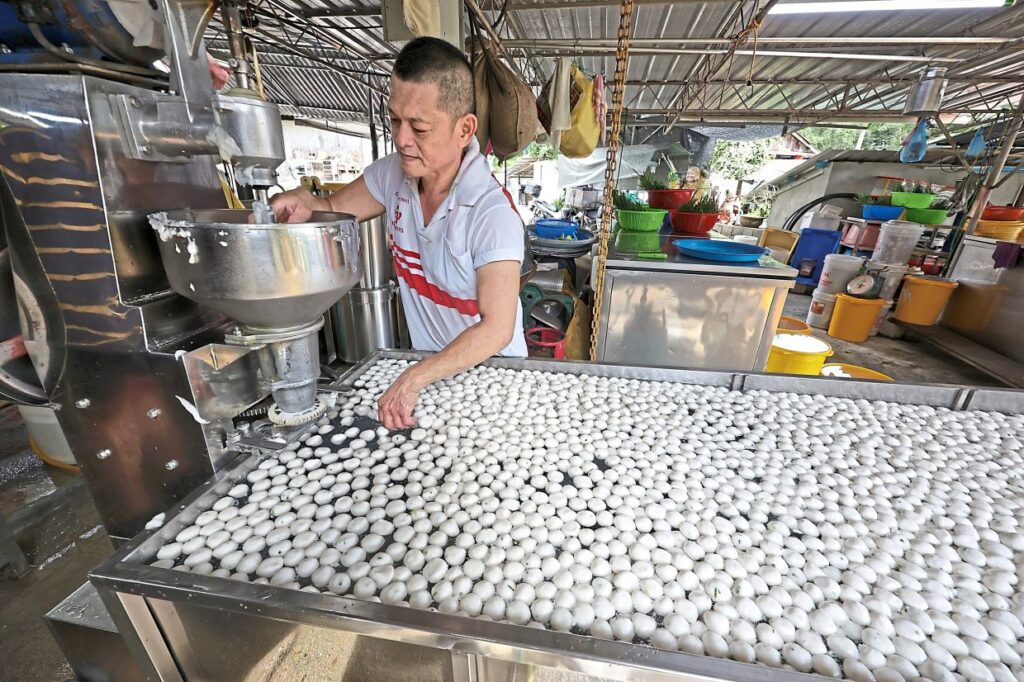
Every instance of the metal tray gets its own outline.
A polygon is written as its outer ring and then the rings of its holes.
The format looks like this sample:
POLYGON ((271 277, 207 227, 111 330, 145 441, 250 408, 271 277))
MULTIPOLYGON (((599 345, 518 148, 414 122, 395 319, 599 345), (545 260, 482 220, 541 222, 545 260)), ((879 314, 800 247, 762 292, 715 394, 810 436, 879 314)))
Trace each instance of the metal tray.
MULTIPOLYGON (((271 679, 287 661, 289 674, 341 679, 366 679, 371 669, 391 680, 412 679, 507 679, 530 670, 536 679, 578 680, 577 675, 623 680, 810 682, 827 678, 709 657, 659 650, 651 647, 408 608, 151 567, 145 563, 169 537, 174 536, 259 463, 260 453, 239 456, 170 512, 163 528, 135 538, 89 575, 134 654, 151 679, 271 679), (360 646, 373 652, 359 658, 360 646)), ((682 382, 728 387, 737 390, 762 389, 948 407, 955 410, 986 409, 1015 413, 1024 412, 1024 392, 934 385, 905 385, 853 380, 682 370, 520 359, 492 359, 485 364, 501 367, 682 382)), ((343 392, 378 358, 420 360, 428 354, 402 351, 380 351, 341 377, 331 388, 343 392)))

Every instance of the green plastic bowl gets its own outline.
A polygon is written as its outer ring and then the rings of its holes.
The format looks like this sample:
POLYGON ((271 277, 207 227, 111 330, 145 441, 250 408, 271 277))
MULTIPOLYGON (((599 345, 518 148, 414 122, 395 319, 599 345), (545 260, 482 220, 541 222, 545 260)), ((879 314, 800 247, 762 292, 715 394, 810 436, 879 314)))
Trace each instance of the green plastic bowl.
POLYGON ((661 236, 655 232, 635 232, 619 231, 616 235, 615 245, 618 250, 627 252, 640 253, 661 251, 661 236))
POLYGON ((891 195, 891 204, 894 206, 901 206, 906 208, 921 209, 925 209, 929 208, 935 199, 935 195, 931 194, 923 194, 904 192, 893 192, 891 195))
POLYGON ((908 208, 906 211, 905 220, 923 225, 936 225, 944 223, 947 217, 947 211, 943 209, 917 208, 908 208))
POLYGON ((661 226, 668 211, 660 209, 648 209, 650 210, 637 211, 617 210, 617 220, 622 230, 633 232, 657 232, 661 226))

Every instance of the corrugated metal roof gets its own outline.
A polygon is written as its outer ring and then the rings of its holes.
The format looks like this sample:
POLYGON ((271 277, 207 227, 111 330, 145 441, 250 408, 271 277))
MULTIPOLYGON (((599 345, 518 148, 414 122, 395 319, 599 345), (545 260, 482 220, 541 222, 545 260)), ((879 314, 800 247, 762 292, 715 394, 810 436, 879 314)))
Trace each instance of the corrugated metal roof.
MULTIPOLYGON (((901 111, 908 87, 931 59, 946 59, 950 78, 943 109, 981 109, 980 100, 997 107, 999 93, 1020 97, 1024 67, 1024 6, 970 10, 871 12, 810 15, 769 15, 757 33, 756 56, 740 54, 725 62, 721 53, 753 13, 757 0, 738 2, 680 0, 676 2, 638 2, 635 6, 634 49, 630 59, 626 97, 630 125, 651 127, 683 110, 696 121, 695 110, 740 116, 747 112, 829 111, 840 106, 850 110, 901 111), (1000 44, 916 44, 908 39, 921 38, 1012 38, 1015 42, 1000 44), (878 60, 798 57, 779 53, 853 53, 878 55, 878 60), (701 65, 723 62, 704 85, 701 65), (851 37, 880 40, 875 44, 849 42, 851 37), (917 62, 893 61, 902 57, 925 59, 917 62), (693 83, 688 94, 683 95, 686 81, 693 83), (799 43, 810 38, 820 42, 799 43)), ((378 4, 366 0, 265 0, 253 6, 260 25, 249 33, 258 52, 268 94, 288 113, 298 116, 352 120, 365 119, 369 99, 366 82, 384 90, 396 47, 384 41, 378 4)), ((552 54, 559 52, 574 56, 585 71, 614 74, 614 43, 619 21, 619 3, 584 0, 574 3, 533 0, 513 0, 500 31, 513 53, 528 58, 535 69, 527 69, 538 85, 553 72, 552 54), (605 41, 599 46, 585 41, 605 41)), ((207 36, 219 57, 227 54, 223 35, 215 25, 207 36)), ((763 123, 802 122, 818 118, 780 113, 781 118, 763 123)), ((496 17, 501 0, 480 1, 489 17, 496 17)), ((752 38, 742 49, 754 49, 752 38)))

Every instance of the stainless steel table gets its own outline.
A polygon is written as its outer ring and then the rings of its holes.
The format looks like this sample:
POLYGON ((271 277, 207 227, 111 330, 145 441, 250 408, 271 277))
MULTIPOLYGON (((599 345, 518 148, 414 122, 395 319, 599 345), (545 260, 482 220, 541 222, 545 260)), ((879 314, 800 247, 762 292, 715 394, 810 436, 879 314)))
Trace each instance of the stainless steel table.
MULTIPOLYGON (((260 462, 260 452, 240 455, 180 505, 168 511, 164 528, 139 535, 89 576, 148 680, 372 679, 468 681, 530 679, 546 682, 594 679, 694 682, 810 682, 826 678, 768 667, 656 649, 647 646, 457 616, 325 594, 317 594, 148 566, 158 547, 181 530, 260 462)), ((1017 413, 1024 411, 1024 392, 937 385, 910 385, 812 377, 684 370, 521 359, 493 359, 484 364, 495 367, 719 386, 741 391, 764 390, 937 406, 955 410, 977 409, 1017 413)), ((382 351, 351 370, 335 388, 345 391, 377 358, 422 359, 422 352, 382 351)))
POLYGON ((681 237, 662 236, 663 252, 669 255, 666 261, 639 260, 634 254, 610 248, 602 306, 603 315, 598 337, 598 361, 636 365, 747 371, 762 371, 766 365, 771 342, 781 315, 788 291, 794 286, 798 271, 766 255, 755 263, 722 263, 691 258, 679 254, 671 242, 681 237))

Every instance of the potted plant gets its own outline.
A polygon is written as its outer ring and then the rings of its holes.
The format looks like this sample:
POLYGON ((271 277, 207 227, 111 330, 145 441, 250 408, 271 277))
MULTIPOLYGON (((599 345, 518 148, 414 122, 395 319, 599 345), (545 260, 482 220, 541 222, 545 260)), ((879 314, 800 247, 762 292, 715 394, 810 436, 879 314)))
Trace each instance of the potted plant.
POLYGON ((936 197, 932 191, 931 183, 923 184, 919 182, 912 183, 908 182, 897 185, 895 189, 891 194, 891 205, 908 208, 920 208, 924 209, 929 208, 936 197))
MULTIPOLYGON (((649 205, 651 208, 669 210, 692 199, 695 189, 673 189, 667 184, 655 178, 653 174, 648 171, 643 173, 639 179, 641 188, 647 191, 649 205)), ((676 176, 676 184, 679 178, 676 176)))
POLYGON ((615 190, 613 194, 613 204, 616 210, 616 220, 620 229, 629 232, 657 232, 663 223, 667 211, 659 209, 652 209, 645 203, 628 193, 615 190))
POLYGON ((692 200, 679 206, 671 215, 673 230, 678 233, 693 234, 704 234, 710 231, 717 221, 720 208, 717 193, 705 194, 700 199, 692 200))
POLYGON ((876 197, 865 194, 859 194, 856 201, 862 205, 862 216, 864 220, 871 221, 884 221, 898 219, 904 210, 902 206, 893 206, 890 197, 876 197))
POLYGON ((929 208, 908 208, 906 211, 906 220, 923 225, 936 225, 944 223, 953 205, 949 199, 940 197, 934 200, 929 208))

